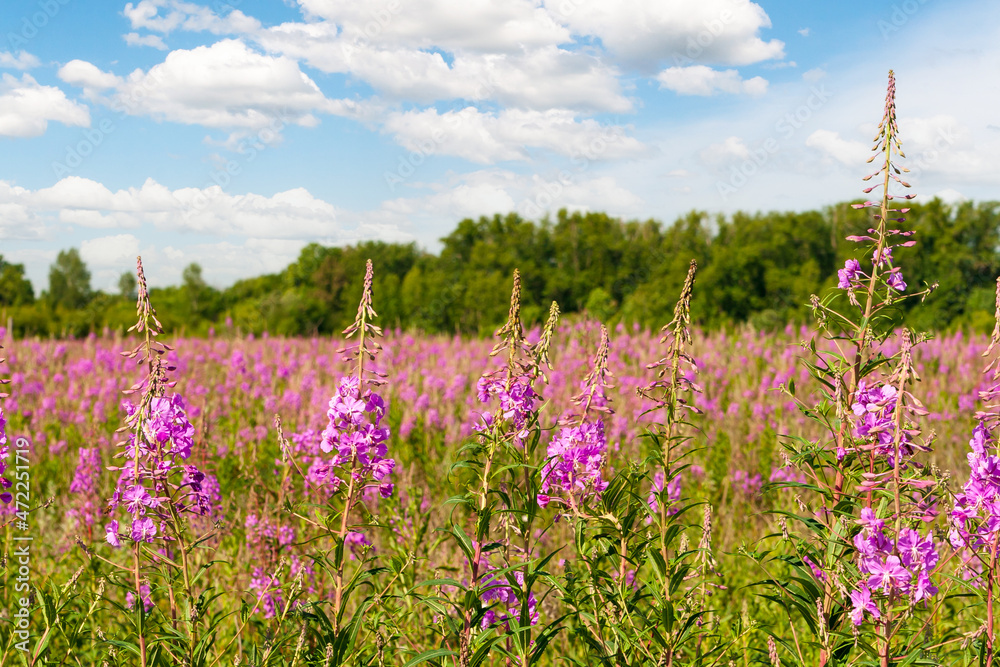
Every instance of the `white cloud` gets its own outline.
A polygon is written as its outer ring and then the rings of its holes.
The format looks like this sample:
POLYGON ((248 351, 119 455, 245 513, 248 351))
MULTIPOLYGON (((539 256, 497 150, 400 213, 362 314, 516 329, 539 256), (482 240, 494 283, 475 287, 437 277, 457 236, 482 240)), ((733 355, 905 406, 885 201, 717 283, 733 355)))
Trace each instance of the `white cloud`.
POLYGON ((136 256, 140 254, 140 243, 138 238, 131 234, 119 234, 85 240, 81 243, 80 250, 81 257, 88 265, 92 265, 100 269, 108 267, 117 267, 126 266, 135 260, 136 256))
POLYGON ((143 35, 133 32, 124 35, 123 37, 127 45, 132 46, 148 46, 160 50, 168 50, 167 45, 159 35, 153 35, 151 34, 143 35))
POLYGON ((572 111, 556 109, 545 111, 525 111, 510 109, 494 114, 481 112, 471 106, 463 109, 442 114, 433 109, 418 111, 389 113, 384 121, 384 129, 394 134, 398 142, 407 149, 427 155, 432 154, 454 155, 482 164, 508 160, 527 160, 531 148, 539 148, 578 159, 595 160, 617 159, 642 154, 646 149, 640 142, 626 134, 626 129, 618 126, 603 126, 593 119, 578 120, 572 111))
POLYGON ((816 148, 828 156, 847 166, 861 168, 870 155, 869 147, 859 141, 847 140, 841 138, 838 132, 822 129, 813 132, 805 141, 806 146, 816 148))
POLYGON ((440 100, 492 100, 504 105, 535 109, 562 108, 616 112, 630 111, 632 104, 623 94, 617 70, 593 55, 579 51, 572 51, 553 45, 491 53, 460 51, 450 54, 450 62, 440 52, 352 37, 350 32, 333 24, 323 22, 315 24, 284 24, 252 36, 265 50, 302 60, 323 72, 347 74, 364 81, 389 100, 428 103, 440 100))
POLYGON ((87 107, 68 99, 61 89, 51 86, 42 86, 28 74, 23 74, 20 80, 9 74, 2 74, 0 78, 0 136, 19 137, 33 137, 42 135, 46 131, 49 121, 55 121, 71 126, 89 126, 90 116, 87 107))
POLYGON ((237 9, 233 9, 223 16, 213 12, 211 8, 180 0, 142 0, 135 4, 127 3, 122 13, 130 21, 132 29, 141 29, 167 34, 177 29, 194 32, 208 32, 218 35, 251 32, 261 27, 260 22, 237 9))
POLYGON ((708 96, 720 92, 731 94, 745 94, 756 97, 766 94, 768 87, 768 81, 759 76, 744 80, 737 71, 732 69, 723 71, 715 70, 703 64, 685 67, 671 67, 659 73, 656 77, 662 87, 683 95, 693 95, 708 96))
POLYGON ((302 236, 336 237, 340 231, 334 206, 313 196, 302 187, 268 196, 251 193, 241 195, 227 193, 217 186, 171 190, 151 179, 147 179, 142 186, 113 191, 101 183, 77 176, 69 176, 46 188, 34 191, 7 187, 0 190, 0 203, 16 204, 35 215, 46 216, 63 224, 92 228, 137 227, 148 222, 165 231, 186 231, 218 236, 235 235, 287 238, 302 236))
POLYGON ((77 59, 68 62, 59 69, 57 74, 62 81, 89 91, 101 91, 116 87, 124 83, 121 78, 109 73, 104 72, 91 63, 77 59))
POLYGON ((163 62, 146 71, 136 70, 124 79, 102 71, 89 63, 74 60, 59 71, 63 80, 86 89, 114 89, 106 102, 133 115, 148 115, 154 118, 215 128, 261 128, 269 125, 293 123, 312 127, 319 122, 314 113, 349 113, 350 105, 327 99, 312 80, 302 72, 295 60, 282 56, 277 57, 257 53, 238 40, 223 40, 212 45, 170 52, 163 62))
POLYGON ((642 208, 642 199, 622 185, 612 176, 588 173, 577 169, 549 174, 528 176, 501 169, 487 169, 452 176, 447 182, 429 185, 414 184, 415 188, 430 189, 430 194, 386 200, 377 210, 360 214, 363 219, 383 224, 403 226, 409 224, 433 225, 433 230, 427 229, 421 237, 425 242, 451 230, 456 220, 516 212, 529 219, 538 219, 547 214, 553 214, 561 208, 573 210, 601 210, 613 215, 638 215, 642 208))
POLYGON ((800 29, 796 32, 803 37, 809 37, 811 32, 811 31, 809 27, 805 27, 805 28, 800 29))
POLYGON ((758 36, 760 31, 771 26, 770 19, 760 5, 748 0, 633 0, 627 3, 616 0, 550 0, 545 3, 548 10, 578 34, 597 36, 616 58, 624 64, 647 71, 654 71, 667 62, 681 64, 695 61, 706 64, 743 65, 784 57, 784 43, 778 40, 765 41, 758 36))
POLYGON ((420 49, 437 47, 450 51, 517 54, 524 49, 551 46, 571 41, 570 31, 556 20, 551 11, 532 0, 412 0, 375 5, 368 3, 337 0, 298 0, 300 4, 310 17, 323 19, 342 27, 346 37, 353 41, 362 41, 420 49))
POLYGON ((35 56, 22 50, 16 55, 10 52, 0 52, 0 68, 10 68, 14 69, 25 70, 37 67, 41 64, 39 59, 35 56))

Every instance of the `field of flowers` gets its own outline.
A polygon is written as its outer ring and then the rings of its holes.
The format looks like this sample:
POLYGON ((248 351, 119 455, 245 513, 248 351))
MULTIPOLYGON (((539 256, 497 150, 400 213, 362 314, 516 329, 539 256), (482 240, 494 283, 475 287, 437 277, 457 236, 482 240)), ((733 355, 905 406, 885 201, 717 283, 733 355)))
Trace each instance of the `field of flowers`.
POLYGON ((1000 547, 1000 461, 995 444, 1000 415, 1000 286, 997 329, 992 337, 928 336, 899 327, 897 303, 929 293, 907 285, 891 251, 914 242, 893 202, 889 181, 902 186, 891 72, 886 108, 875 146, 882 194, 869 236, 858 237, 861 259, 845 263, 836 293, 813 298, 814 325, 768 335, 751 329, 703 334, 692 327, 689 303, 698 295, 693 261, 671 321, 658 333, 582 319, 560 323, 555 303, 545 324, 527 330, 520 317, 520 277, 514 273, 509 317, 491 341, 380 331, 370 262, 355 322, 342 339, 253 337, 231 330, 165 342, 138 263, 137 323, 130 334, 71 340, 15 340, 0 332, 7 386, 0 419, 4 554, 0 600, 0 664, 55 665, 616 665, 993 665, 995 651, 994 606, 1000 547))

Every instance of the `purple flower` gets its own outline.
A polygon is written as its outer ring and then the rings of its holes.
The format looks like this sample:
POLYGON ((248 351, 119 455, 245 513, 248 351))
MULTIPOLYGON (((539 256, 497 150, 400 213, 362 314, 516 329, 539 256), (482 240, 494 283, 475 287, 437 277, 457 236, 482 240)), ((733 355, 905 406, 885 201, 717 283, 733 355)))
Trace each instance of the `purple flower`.
POLYGON ((119 531, 119 524, 117 520, 112 520, 106 527, 106 540, 113 548, 120 548, 121 544, 118 533, 119 531))
MULTIPOLYGON (((897 404, 897 389, 890 384, 870 385, 863 379, 859 382, 852 409, 857 419, 855 423, 855 435, 859 438, 869 440, 874 446, 876 453, 886 458, 890 466, 895 466, 895 412, 897 404)), ((899 452, 901 456, 911 457, 914 451, 911 436, 906 429, 900 433, 899 444, 899 452)))
POLYGON ((363 396, 360 395, 360 383, 357 377, 349 376, 341 379, 337 391, 330 400, 327 413, 328 423, 322 434, 320 450, 334 455, 329 461, 330 468, 323 475, 334 488, 340 484, 339 478, 330 473, 332 468, 339 468, 350 472, 359 484, 377 486, 381 496, 385 498, 391 495, 394 486, 385 480, 394 470, 395 461, 387 456, 387 442, 390 436, 389 428, 381 425, 386 412, 384 400, 373 391, 363 396))
POLYGON ((888 285, 900 292, 904 292, 907 286, 900 271, 895 270, 889 274, 887 281, 888 285))
POLYGON ((837 286, 841 289, 849 289, 857 286, 859 281, 858 277, 861 273, 859 260, 853 259, 848 259, 843 269, 838 270, 838 275, 839 281, 837 286))
POLYGON ((157 528, 155 522, 147 516, 133 521, 131 531, 131 539, 136 542, 152 542, 157 532, 157 528))
POLYGON ((873 617, 877 619, 881 618, 880 611, 871 596, 871 592, 867 585, 863 584, 856 590, 851 592, 850 596, 853 606, 851 613, 851 617, 855 626, 859 626, 862 624, 865 611, 871 613, 873 617))
POLYGON ((866 535, 871 535, 882 530, 885 524, 883 520, 877 518, 874 511, 867 507, 862 509, 860 519, 856 523, 862 526, 863 530, 866 535))
POLYGON ((938 588, 933 585, 926 571, 920 571, 917 577, 917 583, 914 587, 913 592, 914 601, 918 602, 934 595, 938 592, 938 588))
POLYGON ((888 556, 885 561, 873 560, 868 562, 868 570, 870 574, 866 585, 873 589, 880 589, 887 594, 894 588, 902 589, 910 582, 911 574, 901 564, 900 559, 896 556, 888 556))
POLYGON ((541 489, 547 498, 546 503, 556 499, 571 507, 579 507, 588 496, 600 494, 609 484, 601 477, 607 445, 603 421, 594 422, 587 422, 571 427, 563 427, 547 448, 548 457, 542 469, 542 482, 541 489))

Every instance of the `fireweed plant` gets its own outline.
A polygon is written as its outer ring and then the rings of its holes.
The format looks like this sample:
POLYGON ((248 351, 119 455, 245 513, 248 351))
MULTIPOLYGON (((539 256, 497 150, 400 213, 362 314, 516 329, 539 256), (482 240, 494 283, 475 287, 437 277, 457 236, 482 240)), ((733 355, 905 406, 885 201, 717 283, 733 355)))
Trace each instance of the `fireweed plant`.
MULTIPOLYGON (((127 434, 109 469, 117 478, 116 488, 108 502, 105 538, 110 548, 130 552, 131 566, 123 566, 101 555, 96 556, 129 575, 120 585, 126 589, 124 611, 131 610, 135 642, 122 642, 122 647, 136 655, 139 666, 152 665, 165 660, 195 665, 206 664, 221 615, 204 619, 207 604, 217 596, 211 589, 198 589, 198 578, 211 563, 200 562, 196 550, 213 536, 214 524, 207 533, 192 535, 187 517, 206 514, 211 504, 202 485, 206 474, 188 461, 193 454, 195 431, 186 414, 184 400, 178 393, 168 393, 174 386, 167 374, 175 369, 163 358, 172 348, 156 339, 163 332, 149 299, 141 258, 137 262, 137 322, 130 330, 142 337, 138 346, 121 354, 145 369, 145 376, 123 393, 138 400, 123 400, 126 417, 120 432, 127 434)), ((88 484, 81 479, 78 487, 82 492, 88 484)), ((93 456, 81 452, 82 461, 93 456)), ((93 466, 92 460, 80 467, 93 466)))
MULTIPOLYGON (((377 513, 378 500, 391 498, 395 485, 389 480, 396 463, 387 453, 391 433, 387 421, 387 404, 381 393, 387 377, 375 366, 381 346, 376 339, 384 334, 372 321, 378 316, 373 306, 373 265, 368 260, 356 319, 343 333, 348 340, 356 336, 358 342, 338 350, 353 362, 353 373, 341 377, 327 407, 325 428, 318 436, 318 451, 310 447, 314 456, 307 470, 296 461, 297 452, 283 436, 280 420, 276 417, 285 480, 293 468, 305 486, 320 486, 325 503, 294 503, 290 497, 280 498, 285 510, 316 532, 324 543, 319 556, 313 555, 316 567, 293 561, 298 570, 291 592, 279 602, 279 624, 295 609, 299 630, 292 661, 314 657, 327 665, 360 664, 362 659, 384 661, 386 638, 378 628, 389 622, 385 614, 387 595, 408 564, 409 558, 392 557, 389 567, 376 567, 368 531, 381 527, 377 513), (332 581, 329 599, 320 603, 298 598, 303 592, 303 581, 307 586, 306 593, 317 594, 317 588, 312 583, 321 572, 332 581), (365 627, 371 632, 372 641, 358 641, 365 627)), ((289 546, 294 542, 293 531, 284 525, 275 532, 285 531, 289 546)), ((311 433, 296 439, 316 439, 317 434, 311 433)))
POLYGON ((987 388, 979 393, 984 408, 975 415, 977 423, 973 430, 969 446, 971 450, 968 455, 969 479, 955 496, 950 518, 949 542, 957 553, 961 571, 961 578, 981 604, 979 610, 985 617, 985 623, 972 634, 976 641, 968 643, 981 664, 989 666, 996 664, 996 646, 995 609, 998 583, 1000 546, 1000 457, 997 443, 998 427, 1000 423, 1000 354, 996 351, 1000 343, 1000 278, 997 279, 995 325, 988 348, 982 356, 992 357, 983 372, 987 379, 987 388))
MULTIPOLYGON (((894 74, 890 71, 884 110, 870 161, 879 167, 864 179, 878 181, 863 192, 879 191, 881 198, 854 206, 876 209, 868 232, 846 238, 865 246, 863 258, 848 260, 839 273, 838 289, 824 300, 812 297, 818 337, 806 345, 808 367, 823 389, 816 405, 800 403, 803 414, 820 425, 826 436, 816 441, 798 437, 785 438, 789 457, 806 475, 806 483, 779 481, 773 485, 795 490, 800 512, 780 512, 781 536, 773 546, 743 549, 769 577, 758 584, 768 591, 761 595, 779 605, 787 616, 789 633, 777 627, 769 629, 776 641, 774 654, 787 663, 826 665, 871 664, 936 664, 942 637, 932 622, 944 599, 939 590, 945 545, 933 531, 934 503, 945 491, 927 465, 933 434, 925 437, 919 420, 928 413, 911 391, 918 379, 912 352, 926 337, 898 327, 900 301, 924 298, 934 287, 912 291, 893 255, 895 249, 913 245, 912 232, 904 229, 907 210, 895 201, 912 199, 912 194, 894 194, 892 186, 907 188, 896 116, 894 74), (802 621, 808 633, 797 633, 802 621)), ((797 390, 791 381, 783 389, 794 399, 797 390)))
POLYGON ((554 552, 538 558, 535 522, 539 513, 538 500, 542 489, 539 477, 539 410, 543 399, 535 385, 543 379, 559 311, 554 302, 538 343, 531 345, 525 338, 521 318, 521 279, 515 269, 507 322, 495 332, 498 339, 489 356, 505 356, 504 366, 485 372, 475 387, 480 403, 496 406, 480 414, 472 441, 459 452, 462 459, 452 467, 452 475, 466 485, 466 492, 448 500, 456 507, 448 534, 465 558, 465 578, 439 579, 431 583, 454 591, 458 596, 427 596, 425 603, 444 613, 444 650, 461 667, 484 665, 492 652, 502 656, 507 663, 525 667, 538 663, 559 628, 557 618, 537 630, 540 619, 538 597, 534 590, 554 552), (464 524, 471 525, 471 537, 464 524))

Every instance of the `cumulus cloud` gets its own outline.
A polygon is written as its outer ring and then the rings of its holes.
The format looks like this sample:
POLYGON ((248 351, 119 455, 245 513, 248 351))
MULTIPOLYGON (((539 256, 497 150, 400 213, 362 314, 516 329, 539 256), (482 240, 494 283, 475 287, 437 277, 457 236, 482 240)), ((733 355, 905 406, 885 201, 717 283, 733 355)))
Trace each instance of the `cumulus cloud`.
POLYGON ((214 128, 261 128, 279 122, 311 126, 319 122, 314 113, 348 113, 350 106, 326 98, 317 86, 290 57, 260 54, 239 40, 227 39, 208 46, 170 52, 162 63, 151 67, 148 71, 136 70, 124 78, 102 71, 90 63, 77 60, 66 64, 60 71, 60 77, 68 83, 90 90, 109 90, 108 103, 133 115, 147 115, 159 119, 214 128))
POLYGON ((498 113, 484 113, 472 107, 441 113, 433 109, 389 113, 383 122, 385 131, 392 133, 403 147, 426 155, 437 154, 455 155, 477 163, 486 164, 509 160, 528 160, 530 148, 539 148, 574 158, 593 160, 605 160, 636 156, 646 151, 645 147, 635 138, 627 136, 625 128, 618 126, 604 126, 592 119, 578 119, 572 111, 561 109, 541 111, 504 110, 498 113))
POLYGON ((161 230, 194 232, 217 236, 236 235, 287 238, 314 236, 336 238, 340 231, 335 206, 313 196, 305 188, 296 188, 268 196, 252 193, 231 195, 215 185, 203 188, 188 187, 171 190, 149 178, 141 186, 113 191, 97 181, 76 176, 67 176, 50 187, 32 191, 8 187, 0 192, 0 202, 17 205, 34 215, 46 216, 61 223, 91 228, 138 227, 148 222, 161 230))
POLYGON ((768 88, 768 81, 758 76, 745 80, 740 75, 737 70, 731 69, 722 71, 716 70, 704 65, 696 65, 684 67, 671 67, 659 73, 656 77, 662 88, 668 89, 682 95, 690 95, 709 96, 719 92, 731 94, 744 94, 755 97, 764 95, 768 88))
POLYGON ((2 74, 0 78, 0 136, 17 137, 34 137, 44 134, 51 120, 70 126, 89 127, 90 115, 87 107, 67 98, 64 92, 57 87, 40 85, 31 75, 25 74, 19 79, 9 74, 2 74))
POLYGON ((37 67, 41 64, 37 57, 22 50, 16 54, 9 52, 0 52, 0 68, 7 68, 25 70, 37 67))
POLYGON ((437 47, 450 51, 515 54, 526 48, 551 46, 571 41, 571 31, 557 21, 557 16, 534 0, 422 0, 388 3, 380 7, 367 3, 324 0, 300 0, 299 4, 310 18, 324 20, 342 26, 347 37, 355 41, 367 41, 419 49, 437 47))
POLYGON ((569 3, 554 0, 546 3, 547 8, 577 34, 596 35, 615 58, 625 65, 653 72, 665 63, 685 64, 694 61, 705 64, 745 65, 784 57, 784 43, 775 39, 766 41, 759 36, 761 30, 771 27, 771 21, 761 6, 749 0, 635 0, 623 3, 618 0, 573 0, 569 3))
POLYGON ((550 45, 500 52, 459 51, 446 55, 439 51, 353 37, 345 27, 323 22, 314 24, 287 23, 252 36, 265 50, 299 59, 324 72, 348 74, 372 86, 380 95, 395 101, 404 100, 427 104, 436 101, 458 99, 497 102, 504 105, 536 109, 557 107, 599 111, 622 112, 632 109, 632 102, 623 94, 618 70, 591 54, 550 45))
POLYGON ((58 70, 57 74, 61 80, 71 85, 95 92, 117 87, 124 82, 121 78, 101 70, 91 63, 76 59, 65 64, 58 70))
POLYGON ((127 3, 123 11, 124 16, 129 20, 132 28, 168 34, 176 30, 196 32, 209 32, 217 35, 246 33, 259 29, 261 25, 257 19, 248 16, 238 9, 232 9, 223 16, 215 12, 211 8, 182 0, 142 0, 136 4, 127 3))

